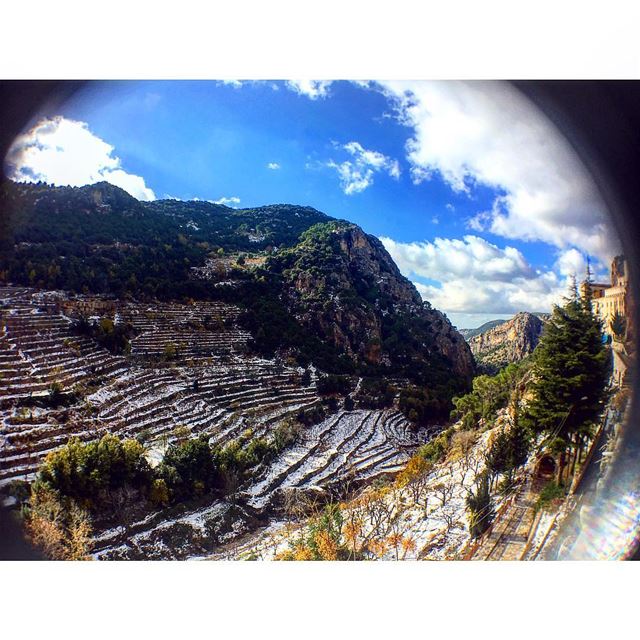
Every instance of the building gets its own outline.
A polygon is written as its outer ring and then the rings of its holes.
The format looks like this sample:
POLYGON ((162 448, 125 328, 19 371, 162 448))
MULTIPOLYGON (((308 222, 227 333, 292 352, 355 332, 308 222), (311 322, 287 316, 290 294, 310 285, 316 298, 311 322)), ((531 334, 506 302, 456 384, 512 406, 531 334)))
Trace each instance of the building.
POLYGON ((624 256, 616 256, 613 260, 611 266, 611 284, 592 283, 592 307, 595 314, 601 319, 605 333, 612 334, 611 323, 613 318, 618 315, 627 320, 628 316, 628 277, 626 260, 624 256))

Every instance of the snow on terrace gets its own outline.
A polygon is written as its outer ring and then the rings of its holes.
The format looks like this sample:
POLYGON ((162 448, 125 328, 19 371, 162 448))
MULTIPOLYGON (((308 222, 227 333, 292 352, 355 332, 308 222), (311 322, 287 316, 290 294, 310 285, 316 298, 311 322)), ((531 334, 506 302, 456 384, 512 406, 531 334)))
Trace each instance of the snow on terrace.
POLYGON ((320 423, 309 428, 301 442, 284 452, 258 477, 249 481, 237 498, 238 506, 234 516, 229 501, 217 500, 185 513, 157 512, 129 525, 130 534, 124 540, 122 527, 99 533, 95 539, 96 547, 95 557, 105 559, 128 557, 200 558, 209 557, 221 544, 232 546, 237 539, 246 538, 259 522, 264 522, 272 502, 280 492, 294 487, 308 491, 321 491, 352 473, 352 462, 371 456, 371 448, 379 449, 382 442, 386 442, 386 455, 378 456, 362 467, 357 477, 362 479, 402 468, 409 454, 398 450, 393 442, 385 440, 384 422, 398 419, 393 411, 360 411, 340 411, 320 423), (393 461, 394 467, 390 466, 389 460, 393 461))
MULTIPOLYGON (((470 541, 465 499, 474 485, 475 476, 484 470, 484 455, 497 427, 481 434, 470 453, 455 460, 448 459, 437 465, 424 478, 422 486, 411 485, 401 488, 394 485, 381 492, 374 487, 368 486, 353 500, 342 506, 345 523, 353 515, 363 516, 362 538, 387 538, 395 534, 410 540, 410 544, 398 550, 390 544, 378 559, 435 560, 460 559, 470 541)), ((302 534, 304 523, 275 520, 261 532, 237 545, 232 545, 214 555, 212 559, 243 559, 249 557, 270 561, 290 548, 290 544, 302 534)), ((502 498, 494 495, 497 510, 502 498)))
MULTIPOLYGON (((310 489, 327 486, 350 476, 354 479, 366 479, 400 470, 410 456, 398 446, 401 431, 396 427, 388 430, 394 433, 393 438, 388 435, 386 425, 390 422, 397 422, 399 414, 391 411, 373 411, 357 410, 339 412, 314 426, 305 433, 301 442, 283 453, 273 464, 266 475, 247 491, 248 505, 256 509, 263 509, 271 503, 276 493, 292 488, 310 489)), ((406 433, 404 446, 418 446, 415 438, 410 435, 409 424, 401 417, 406 433)))

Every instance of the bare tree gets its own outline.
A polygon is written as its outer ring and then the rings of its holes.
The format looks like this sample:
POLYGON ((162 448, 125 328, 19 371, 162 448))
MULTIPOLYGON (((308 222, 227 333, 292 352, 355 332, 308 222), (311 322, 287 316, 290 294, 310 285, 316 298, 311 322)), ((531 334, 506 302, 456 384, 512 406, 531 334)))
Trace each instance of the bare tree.
POLYGON ((434 491, 440 500, 442 508, 446 506, 448 502, 453 495, 454 491, 454 484, 450 481, 446 481, 438 484, 434 487, 434 491))

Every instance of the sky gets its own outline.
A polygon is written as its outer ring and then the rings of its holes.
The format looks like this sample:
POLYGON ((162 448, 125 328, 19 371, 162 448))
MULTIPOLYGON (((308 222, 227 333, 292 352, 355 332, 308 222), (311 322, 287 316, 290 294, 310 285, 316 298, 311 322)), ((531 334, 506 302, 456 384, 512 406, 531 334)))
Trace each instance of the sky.
POLYGON ((15 142, 4 163, 12 179, 79 186, 107 179, 142 200, 169 198, 208 200, 239 208, 278 203, 309 205, 337 218, 347 219, 380 238, 400 269, 415 284, 423 298, 442 311, 460 328, 472 328, 494 318, 507 318, 519 311, 547 311, 565 295, 571 274, 583 277, 588 257, 597 278, 606 281, 610 260, 620 249, 604 205, 581 162, 549 121, 510 85, 501 82, 377 81, 365 82, 296 80, 288 81, 141 81, 92 83, 56 110, 44 108, 15 142))

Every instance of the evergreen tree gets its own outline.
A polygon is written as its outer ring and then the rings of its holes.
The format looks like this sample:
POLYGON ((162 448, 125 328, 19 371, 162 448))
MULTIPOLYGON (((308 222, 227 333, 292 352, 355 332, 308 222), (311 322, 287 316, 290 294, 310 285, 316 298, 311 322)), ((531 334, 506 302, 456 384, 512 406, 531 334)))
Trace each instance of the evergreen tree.
POLYGON ((489 528, 495 516, 495 511, 492 499, 491 499, 488 473, 481 473, 476 482, 475 491, 471 491, 466 499, 466 503, 470 533, 471 537, 477 538, 489 528))
POLYGON ((539 344, 534 354, 533 381, 530 389, 533 397, 529 400, 522 418, 522 424, 533 432, 541 432, 566 440, 573 449, 581 449, 585 438, 590 434, 603 409, 603 403, 607 395, 607 385, 611 370, 611 356, 602 338, 602 326, 591 310, 591 283, 589 274, 582 288, 582 298, 578 294, 574 278, 569 297, 563 306, 555 306, 551 318, 545 327, 539 344))

